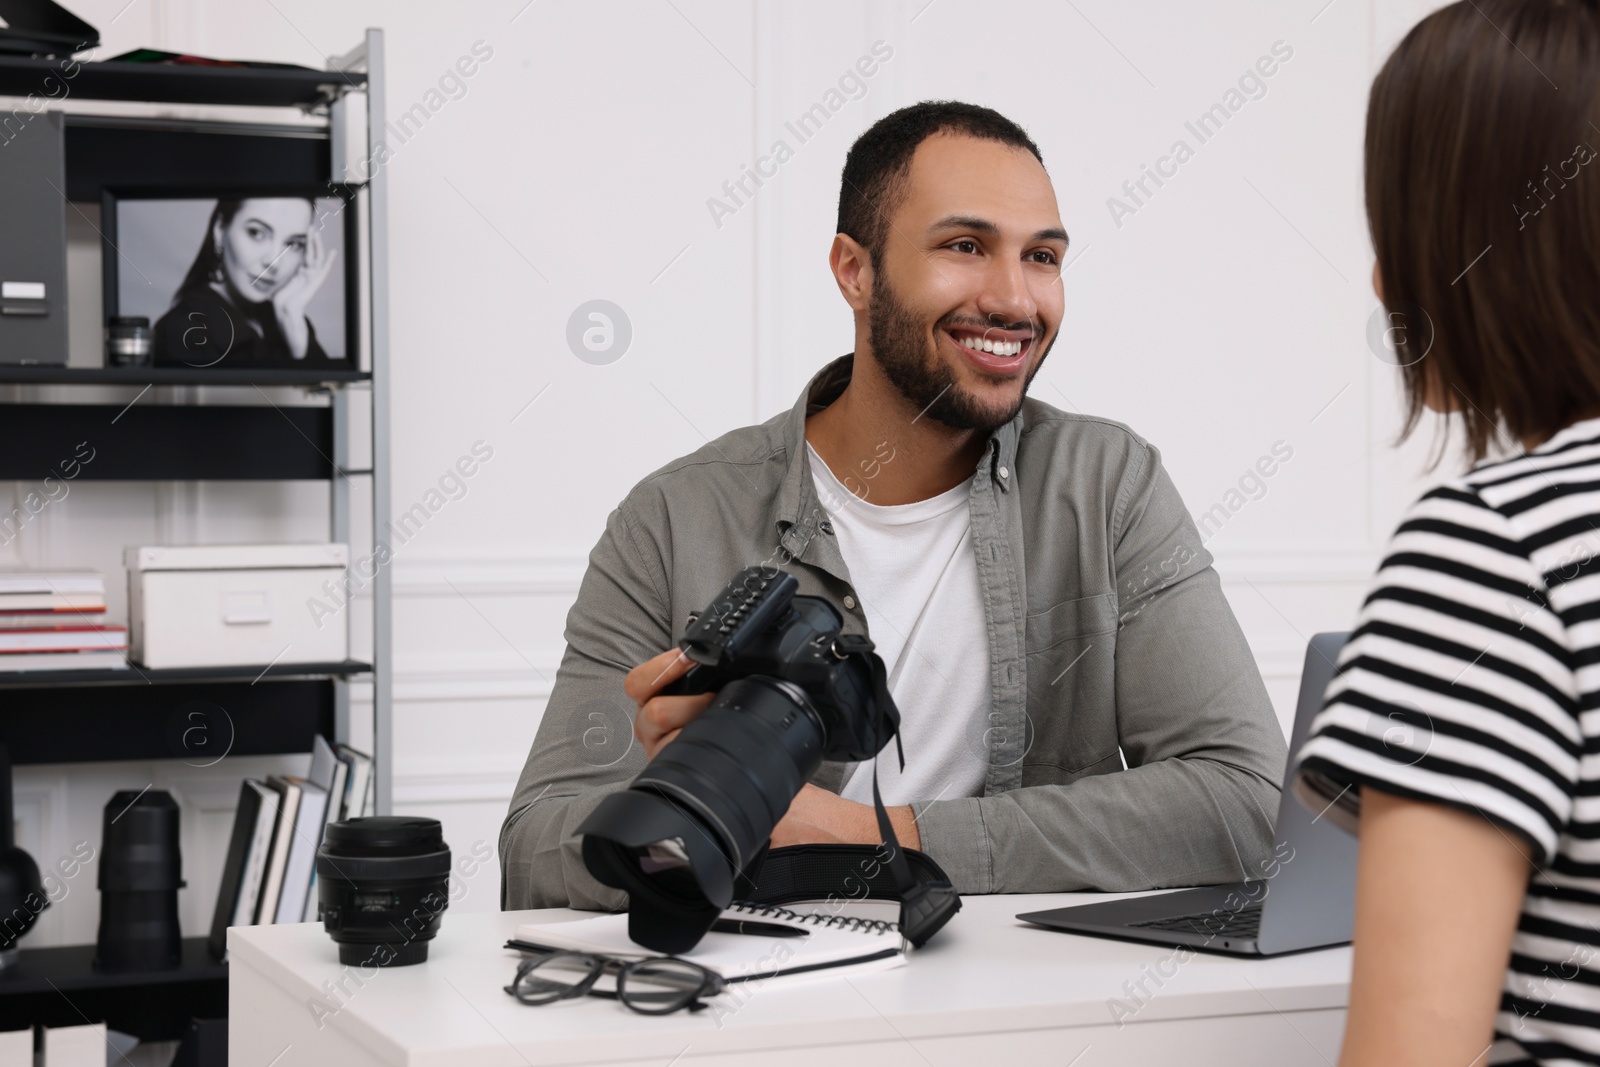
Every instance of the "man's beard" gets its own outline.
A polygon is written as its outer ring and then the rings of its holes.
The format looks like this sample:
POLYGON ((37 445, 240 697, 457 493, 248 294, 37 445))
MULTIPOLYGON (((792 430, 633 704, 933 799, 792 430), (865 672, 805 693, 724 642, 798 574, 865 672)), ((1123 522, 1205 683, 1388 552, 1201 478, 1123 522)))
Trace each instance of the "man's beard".
MULTIPOLYGON (((1048 353, 1049 343, 1026 379, 1011 409, 999 413, 987 407, 958 385, 954 371, 928 350, 922 322, 896 295, 880 270, 868 306, 870 337, 873 353, 884 374, 900 394, 924 416, 955 430, 977 430, 988 434, 1011 420, 1019 411, 1028 388, 1048 353)), ((1040 336, 1037 332, 1032 343, 1039 344, 1040 336)), ((935 334, 942 328, 942 322, 935 327, 935 334)))

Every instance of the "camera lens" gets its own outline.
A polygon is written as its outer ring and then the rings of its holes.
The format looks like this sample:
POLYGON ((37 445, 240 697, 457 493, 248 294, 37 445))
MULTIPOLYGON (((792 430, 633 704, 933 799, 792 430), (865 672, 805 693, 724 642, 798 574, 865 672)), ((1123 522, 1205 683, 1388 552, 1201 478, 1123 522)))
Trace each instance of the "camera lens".
POLYGON ((36 863, 26 851, 15 846, 11 763, 8 750, 0 744, 0 972, 20 961, 19 939, 32 929, 40 913, 51 904, 36 863))
POLYGON ((152 340, 149 319, 141 316, 119 316, 110 319, 105 331, 106 353, 110 366, 146 366, 150 361, 152 340))
POLYGON ((101 907, 95 965, 105 971, 155 970, 178 967, 182 953, 177 898, 178 889, 183 888, 179 834, 179 808, 169 792, 148 789, 143 791, 119 791, 106 805, 103 814, 102 855, 99 876, 101 907))
POLYGON ((378 816, 348 820, 328 825, 316 861, 319 902, 326 931, 338 945, 341 964, 367 966, 403 966, 426 961, 429 941, 436 935, 443 911, 447 908, 451 855, 436 818, 378 816))
POLYGON ((607 796, 580 826, 585 864, 599 881, 630 893, 630 938, 658 952, 679 953, 694 947, 733 895, 735 878, 756 857, 797 793, 821 765, 825 735, 823 724, 805 691, 788 682, 758 674, 728 683, 709 707, 653 759, 628 790, 607 796))

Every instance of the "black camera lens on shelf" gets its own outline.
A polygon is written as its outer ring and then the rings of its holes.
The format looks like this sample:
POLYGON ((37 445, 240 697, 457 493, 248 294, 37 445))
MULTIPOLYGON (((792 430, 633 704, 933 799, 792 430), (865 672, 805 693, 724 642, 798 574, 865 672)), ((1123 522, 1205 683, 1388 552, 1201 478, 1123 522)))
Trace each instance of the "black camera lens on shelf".
POLYGON ((318 896, 325 930, 339 946, 340 963, 359 966, 404 966, 426 961, 429 941, 437 934, 441 917, 448 904, 451 855, 438 820, 420 817, 374 816, 329 824, 316 857, 318 896))
POLYGON ((50 903, 42 882, 38 866, 26 851, 15 846, 11 763, 8 750, 0 745, 0 971, 21 959, 17 941, 34 927, 40 913, 50 903))
POLYGON ((104 971, 138 971, 174 968, 181 962, 181 934, 178 917, 177 892, 184 886, 179 835, 179 807, 171 795, 163 790, 119 791, 108 801, 103 814, 102 849, 98 879, 102 902, 94 966, 104 971))

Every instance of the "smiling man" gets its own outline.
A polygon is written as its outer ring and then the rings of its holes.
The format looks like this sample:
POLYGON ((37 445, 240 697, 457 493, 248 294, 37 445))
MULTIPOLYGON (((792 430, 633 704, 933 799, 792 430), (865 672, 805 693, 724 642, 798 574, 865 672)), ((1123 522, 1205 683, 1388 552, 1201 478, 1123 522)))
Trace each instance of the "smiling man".
MULTIPOLYGON (((645 478, 610 516, 567 622, 567 652, 501 835, 504 906, 623 907, 627 898, 589 875, 574 830, 606 795, 623 787, 713 698, 659 694, 687 668, 673 646, 689 613, 703 608, 741 566, 776 562, 841 610, 847 633, 871 633, 902 716, 905 769, 892 756, 876 761, 884 799, 901 842, 931 854, 962 893, 1123 890, 1242 881, 1269 855, 1286 746, 1257 670, 1194 525, 1151 444, 1118 423, 1064 412, 1025 395, 1061 328, 1067 235, 1038 149, 1022 129, 992 110, 955 102, 925 102, 888 115, 860 137, 846 158, 830 266, 855 322, 855 351, 823 367, 788 413, 731 433, 645 478)), ((879 841, 871 800, 872 765, 825 763, 772 833, 773 845, 879 841)))

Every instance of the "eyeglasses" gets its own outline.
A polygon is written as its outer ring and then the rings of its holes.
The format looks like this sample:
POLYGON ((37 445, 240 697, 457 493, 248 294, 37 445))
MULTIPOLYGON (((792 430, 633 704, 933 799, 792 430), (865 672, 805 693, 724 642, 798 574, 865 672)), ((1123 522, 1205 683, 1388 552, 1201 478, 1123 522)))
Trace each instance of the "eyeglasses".
POLYGON ((707 1006, 701 998, 717 995, 726 987, 722 977, 694 963, 670 957, 623 960, 565 950, 527 959, 519 963, 514 981, 504 990, 524 1004, 537 1006, 588 995, 619 1000, 626 1007, 643 1015, 665 1015, 681 1010, 700 1011, 707 1006), (593 988, 602 975, 615 975, 616 991, 593 988))

